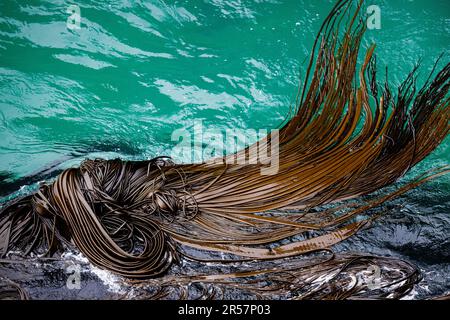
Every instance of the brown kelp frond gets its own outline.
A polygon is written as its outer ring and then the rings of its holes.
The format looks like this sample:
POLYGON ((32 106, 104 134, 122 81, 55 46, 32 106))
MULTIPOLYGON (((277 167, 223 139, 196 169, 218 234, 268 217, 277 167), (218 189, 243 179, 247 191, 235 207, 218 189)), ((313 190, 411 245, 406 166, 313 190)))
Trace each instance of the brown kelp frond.
POLYGON ((58 217, 46 215, 40 215, 38 208, 33 207, 33 196, 28 196, 22 198, 16 199, 11 202, 5 207, 0 210, 0 257, 4 257, 9 250, 13 247, 22 250, 26 255, 36 249, 44 249, 41 254, 51 254, 57 249, 60 242, 65 242, 64 237, 60 234, 65 228, 60 224, 56 224, 58 217), (55 239, 57 236, 59 240, 55 239))
POLYGON ((29 298, 28 293, 18 284, 8 279, 0 278, 0 300, 28 300, 29 298))
MULTIPOLYGON (((293 117, 278 131, 239 152, 207 163, 179 165, 162 156, 149 161, 87 160, 79 168, 64 170, 52 184, 44 185, 33 195, 6 205, 0 213, 0 248, 3 254, 14 248, 23 248, 29 252, 43 244, 50 254, 63 242, 74 243, 93 264, 125 276, 137 278, 152 277, 162 274, 179 255, 179 244, 198 249, 232 254, 241 260, 273 260, 322 250, 350 237, 377 217, 364 215, 367 211, 435 177, 450 172, 448 166, 427 174, 393 192, 363 203, 339 204, 335 203, 371 193, 394 182, 437 147, 449 132, 450 101, 448 94, 450 82, 450 64, 432 75, 420 90, 415 89, 417 65, 393 95, 387 83, 380 85, 378 81, 374 46, 368 47, 359 66, 358 61, 365 24, 360 18, 361 1, 354 7, 354 0, 340 0, 325 20, 315 42, 303 87, 300 91, 293 117), (268 164, 257 160, 265 148, 270 149, 275 171, 268 170, 268 164), (231 160, 244 158, 249 165, 237 164, 231 160), (280 209, 296 209, 298 213, 291 213, 280 209), (321 205, 331 206, 323 210, 321 205)), ((321 297, 328 297, 324 290, 321 297)))
POLYGON ((152 219, 152 207, 148 204, 152 199, 151 195, 147 194, 147 199, 139 199, 139 195, 136 190, 152 178, 140 180, 139 170, 134 171, 130 165, 126 164, 122 165, 118 162, 104 163, 87 163, 78 170, 72 169, 63 172, 48 190, 48 196, 40 199, 45 205, 44 210, 55 210, 52 214, 61 216, 69 225, 73 241, 77 246, 94 264, 121 274, 134 277, 139 277, 160 274, 166 270, 174 257, 172 247, 166 233, 162 232, 160 225, 152 219), (139 185, 132 187, 137 178, 139 185))
POLYGON ((436 297, 431 299, 432 300, 439 300, 443 301, 450 300, 450 293, 448 293, 448 294, 436 297))
POLYGON ((242 271, 231 273, 217 273, 168 276, 140 283, 131 283, 133 290, 125 297, 135 299, 231 299, 244 297, 250 299, 324 299, 329 300, 352 299, 396 299, 405 296, 421 278, 419 269, 403 260, 358 254, 338 255, 328 254, 322 256, 308 257, 307 263, 300 261, 280 261, 269 268, 264 270, 248 264, 244 266, 242 271))

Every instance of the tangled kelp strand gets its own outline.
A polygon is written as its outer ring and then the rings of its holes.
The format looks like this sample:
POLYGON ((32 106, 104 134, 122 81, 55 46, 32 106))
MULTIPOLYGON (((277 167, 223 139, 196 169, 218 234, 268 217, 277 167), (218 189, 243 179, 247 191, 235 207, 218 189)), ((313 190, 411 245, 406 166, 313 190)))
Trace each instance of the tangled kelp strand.
POLYGON ((30 299, 26 291, 18 284, 8 279, 0 278, 0 300, 26 300, 30 299))
POLYGON ((450 99, 447 94, 450 87, 450 64, 445 65, 441 71, 432 73, 421 89, 416 88, 417 64, 394 95, 387 83, 379 84, 376 77, 375 45, 367 49, 362 64, 358 67, 358 56, 366 25, 359 16, 362 1, 354 9, 352 0, 340 0, 324 22, 315 42, 303 87, 299 94, 298 103, 291 111, 291 118, 286 122, 277 135, 273 134, 235 154, 203 164, 175 164, 162 156, 149 161, 87 160, 80 167, 64 170, 53 183, 44 185, 34 194, 8 203, 0 211, 0 250, 3 255, 13 248, 21 248, 27 253, 45 247, 44 254, 51 255, 64 243, 73 244, 95 265, 126 277, 147 278, 163 274, 179 256, 179 245, 205 250, 229 253, 244 259, 273 260, 323 250, 352 236, 375 217, 362 217, 366 211, 431 179, 450 172, 448 166, 428 173, 393 192, 362 204, 344 205, 335 203, 369 194, 395 182, 439 145, 449 132, 450 99), (279 146, 279 167, 276 175, 260 174, 265 165, 255 162, 260 145, 279 146), (282 244, 276 242, 300 235, 313 235, 308 238, 282 244), (250 165, 232 164, 228 160, 240 157, 247 159, 250 165), (274 217, 265 212, 281 209, 296 209, 297 213, 281 211, 274 217), (311 211, 322 205, 332 205, 328 210, 311 211))
POLYGON ((288 299, 380 299, 405 297, 420 279, 420 274, 417 268, 403 260, 355 253, 335 254, 330 250, 287 259, 279 259, 262 263, 258 261, 234 262, 207 264, 196 259, 183 261, 183 265, 172 269, 166 276, 146 280, 122 278, 90 266, 86 259, 75 252, 64 254, 64 259, 51 263, 42 258, 9 260, 8 264, 0 264, 0 269, 11 276, 19 271, 21 275, 13 275, 13 278, 21 288, 30 292, 29 298, 56 297, 70 296, 75 297, 83 291, 83 296, 102 293, 97 291, 99 278, 109 289, 106 297, 126 299, 288 299), (67 278, 66 267, 78 265, 83 282, 82 290, 71 290, 66 287, 67 278), (31 262, 39 268, 25 267, 31 262))
POLYGON ((419 270, 412 265, 402 260, 397 259, 357 254, 335 255, 331 252, 322 256, 309 256, 307 262, 294 260, 278 261, 270 268, 261 270, 251 265, 245 266, 249 270, 230 273, 210 274, 197 274, 170 276, 136 283, 132 282, 132 298, 145 299, 227 299, 239 297, 245 297, 249 299, 325 299, 329 300, 348 299, 375 299, 400 298, 408 294, 412 288, 421 278, 419 270), (374 273, 368 266, 374 266, 374 273))

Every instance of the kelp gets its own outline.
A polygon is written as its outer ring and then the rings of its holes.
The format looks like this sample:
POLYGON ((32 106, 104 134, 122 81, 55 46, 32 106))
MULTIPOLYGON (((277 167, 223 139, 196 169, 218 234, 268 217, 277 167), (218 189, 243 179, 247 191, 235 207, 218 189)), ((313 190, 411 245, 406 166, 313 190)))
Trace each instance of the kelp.
POLYGON ((0 300, 28 300, 29 298, 28 293, 18 284, 8 279, 6 279, 0 278, 0 300))
MULTIPOLYGON (((222 299, 232 300, 239 299, 289 299, 293 300, 316 299, 326 300, 357 299, 381 299, 410 298, 416 294, 412 289, 421 279, 421 274, 418 268, 404 260, 357 253, 334 253, 331 249, 303 255, 292 258, 262 262, 257 260, 244 262, 221 261, 205 264, 203 260, 186 254, 183 264, 171 269, 165 276, 148 279, 114 278, 113 286, 121 290, 106 293, 96 292, 96 298, 106 299, 149 299, 156 300, 191 299, 189 300, 222 299)), ((93 279, 93 274, 88 261, 66 254, 64 258, 20 257, 14 252, 8 259, 1 259, 0 270, 14 279, 14 281, 0 277, 0 299, 40 299, 52 296, 66 297, 73 296, 71 288, 65 286, 67 278, 59 276, 68 265, 78 264, 84 288, 88 291, 93 279)))
MULTIPOLYGON (((431 170, 393 192, 364 201, 348 202, 374 192, 395 182, 437 147, 448 134, 450 107, 448 92, 450 83, 450 63, 437 72, 437 63, 423 87, 416 89, 417 65, 393 94, 387 82, 378 82, 374 45, 368 48, 360 64, 358 60, 362 40, 366 27, 361 15, 362 1, 339 0, 325 20, 316 38, 305 78, 295 106, 277 134, 271 133, 264 139, 234 154, 199 164, 176 164, 165 156, 146 161, 87 160, 78 167, 65 170, 53 182, 42 185, 36 193, 7 203, 0 211, 0 251, 3 256, 13 248, 50 255, 63 246, 73 244, 95 265, 126 277, 140 279, 162 276, 174 262, 186 256, 181 247, 233 254, 234 258, 228 262, 274 260, 324 250, 350 237, 378 216, 367 216, 369 210, 431 179, 450 172, 449 166, 431 170), (275 175, 260 174, 266 165, 257 161, 259 148, 275 144, 279 150, 279 169, 275 175), (230 160, 244 158, 248 164, 239 164, 230 160)), ((320 265, 321 270, 334 270, 348 258, 334 260, 320 265)), ((273 280, 281 277, 281 273, 268 272, 266 276, 273 280)), ((368 259, 359 258, 349 264, 356 267, 368 259)), ((323 298, 330 298, 325 289, 316 294, 323 298)), ((292 273, 296 277, 306 283, 299 270, 292 273)))
POLYGON ((261 269, 253 265, 247 265, 243 271, 219 274, 215 273, 205 274, 197 273, 181 276, 175 276, 171 275, 142 282, 130 282, 130 291, 121 298, 126 299, 230 299, 245 297, 249 299, 292 299, 296 300, 313 299, 317 300, 366 299, 373 299, 400 298, 406 296, 421 278, 419 270, 414 266, 403 260, 369 255, 354 254, 336 255, 330 251, 298 261, 294 260, 288 261, 278 260, 268 268, 261 269))

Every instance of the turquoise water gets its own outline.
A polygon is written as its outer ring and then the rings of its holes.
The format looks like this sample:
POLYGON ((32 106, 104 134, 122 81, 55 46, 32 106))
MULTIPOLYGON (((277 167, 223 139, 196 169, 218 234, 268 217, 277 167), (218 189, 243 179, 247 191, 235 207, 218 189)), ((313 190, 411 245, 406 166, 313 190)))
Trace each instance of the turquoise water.
MULTIPOLYGON (((78 164, 83 158, 103 158, 144 159, 170 154, 176 142, 171 140, 172 131, 184 127, 190 127, 200 119, 206 128, 231 129, 275 129, 284 118, 294 100, 301 75, 305 73, 312 44, 319 27, 333 5, 333 1, 305 0, 267 0, 243 1, 239 0, 167 1, 95 1, 22 1, 2 0, 0 7, 0 198, 36 180, 27 177, 46 178, 45 173, 78 164), (67 8, 74 4, 80 6, 80 29, 69 29, 67 8)), ((450 243, 447 235, 450 231, 450 179, 448 175, 415 190, 381 208, 391 214, 370 228, 337 246, 337 250, 353 250, 400 257, 419 265, 424 273, 424 280, 417 290, 420 297, 446 293, 450 288, 449 271, 450 243)), ((427 77, 437 57, 444 52, 441 66, 449 61, 450 39, 450 2, 446 0, 373 0, 365 3, 378 5, 381 10, 381 30, 368 30, 363 43, 365 48, 375 41, 380 71, 389 65, 390 85, 397 86, 421 57, 422 61, 419 77, 419 84, 427 77)), ((448 137, 428 158, 413 169, 408 178, 433 167, 450 163, 450 141, 448 137)), ((98 291, 89 292, 88 298, 100 297, 98 291)), ((43 297, 50 293, 42 290, 43 297)))
MULTIPOLYGON (((147 158, 170 153, 175 143, 170 138, 174 129, 191 126, 196 119, 209 128, 275 128, 282 121, 295 97, 300 75, 304 73, 315 34, 334 1, 222 1, 216 0, 194 1, 112 1, 110 5, 103 1, 17 1, 5 0, 0 5, 0 171, 7 182, 29 175, 54 164, 72 165, 84 157, 127 158, 147 158), (80 29, 69 30, 67 23, 70 14, 65 12, 71 4, 79 5, 81 18, 80 29)), ((450 1, 407 0, 366 2, 381 7, 381 30, 368 30, 364 45, 376 42, 380 70, 389 65, 391 84, 398 84, 419 58, 423 58, 420 79, 424 79, 438 55, 450 49, 450 1)), ((448 162, 448 138, 446 144, 433 155, 448 162)))

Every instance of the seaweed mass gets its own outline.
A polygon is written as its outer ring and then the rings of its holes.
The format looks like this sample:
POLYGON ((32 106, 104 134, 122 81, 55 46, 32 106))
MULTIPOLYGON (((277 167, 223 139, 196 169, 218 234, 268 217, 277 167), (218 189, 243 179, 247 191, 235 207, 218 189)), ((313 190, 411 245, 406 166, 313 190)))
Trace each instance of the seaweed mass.
POLYGON ((438 71, 438 62, 424 85, 416 88, 417 64, 394 93, 388 82, 377 80, 376 47, 371 45, 360 60, 361 44, 366 27, 361 11, 362 1, 339 0, 324 21, 313 46, 307 72, 297 97, 297 102, 276 136, 270 134, 264 139, 218 161, 196 164, 176 164, 166 156, 144 161, 102 160, 86 160, 79 167, 65 170, 51 183, 44 184, 33 194, 12 200, 0 209, 0 255, 5 256, 10 250, 20 250, 26 256, 33 252, 49 257, 69 247, 75 247, 94 265, 135 281, 146 279, 158 289, 146 298, 163 298, 167 296, 167 287, 178 287, 179 298, 188 297, 187 288, 197 281, 206 287, 200 296, 217 297, 217 291, 208 289, 209 285, 242 290, 263 297, 269 293, 291 298, 312 298, 331 299, 355 297, 402 297, 419 278, 418 269, 404 261, 365 254, 334 255, 332 246, 350 237, 369 224, 381 214, 367 214, 370 210, 432 179, 450 172, 450 166, 432 169, 396 190, 367 199, 363 197, 392 184, 433 151, 447 136, 449 129, 450 102, 448 94, 450 83, 450 62, 438 71), (202 263, 247 263, 252 269, 226 274, 203 274, 172 277, 166 275, 171 266, 182 259, 188 259, 202 263), (368 284, 359 282, 352 284, 350 274, 361 271, 374 261, 388 272, 379 285, 383 290, 372 293, 368 284), (262 145, 275 145, 279 151, 279 171, 273 175, 261 175, 262 165, 253 160, 262 145), (223 253, 234 258, 215 260, 189 254, 185 249, 223 253), (248 159, 251 164, 235 164, 225 160, 239 157, 248 159), (312 285, 322 275, 331 277, 328 282, 319 286, 312 285), (322 253, 306 262, 294 259, 312 253, 322 253), (272 268, 260 269, 257 262, 265 260, 274 264, 272 268), (339 281, 340 285, 330 285, 334 281, 339 281))

